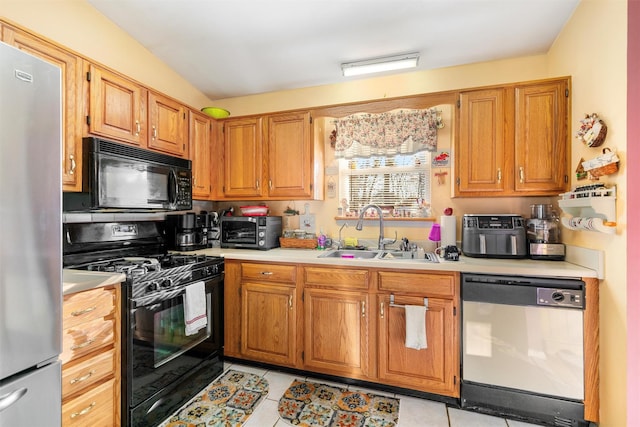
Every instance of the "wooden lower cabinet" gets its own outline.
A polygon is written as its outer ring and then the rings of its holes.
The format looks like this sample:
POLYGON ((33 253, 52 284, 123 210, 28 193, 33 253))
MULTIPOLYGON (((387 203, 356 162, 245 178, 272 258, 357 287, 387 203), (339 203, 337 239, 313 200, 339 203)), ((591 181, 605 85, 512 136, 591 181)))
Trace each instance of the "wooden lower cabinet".
POLYGON ((111 287, 94 289, 65 296, 63 306, 63 352, 61 355, 62 365, 62 426, 120 426, 120 286, 111 287))
POLYGON ((458 273, 413 273, 390 271, 379 271, 378 276, 378 357, 378 377, 380 382, 391 385, 454 397, 459 397, 459 318, 458 313, 459 277, 458 273), (419 350, 405 347, 406 328, 405 305, 425 305, 425 299, 427 307, 425 314, 425 321, 427 348, 419 350), (394 302, 390 304, 392 295, 394 302))
POLYGON ((225 290, 224 294, 225 304, 225 340, 224 355, 228 356, 292 367, 296 365, 298 342, 298 304, 296 288, 296 279, 297 269, 296 265, 249 262, 226 260, 225 265, 225 290))
POLYGON ((367 379, 371 379, 369 340, 371 335, 370 318, 368 311, 370 299, 368 293, 320 289, 305 289, 304 294, 304 369, 335 375, 367 379))
POLYGON ((225 356, 267 363, 335 376, 355 379, 452 397, 459 397, 459 272, 393 270, 370 268, 349 268, 342 266, 279 264, 226 260, 225 268, 225 356), (422 305, 426 297, 429 307, 425 317, 427 349, 417 350, 405 347, 405 304, 422 305), (395 305, 390 306, 392 294, 395 305))
POLYGON ((296 330, 295 287, 275 284, 262 284, 249 282, 242 284, 242 312, 241 354, 256 360, 292 366, 295 362, 296 330))

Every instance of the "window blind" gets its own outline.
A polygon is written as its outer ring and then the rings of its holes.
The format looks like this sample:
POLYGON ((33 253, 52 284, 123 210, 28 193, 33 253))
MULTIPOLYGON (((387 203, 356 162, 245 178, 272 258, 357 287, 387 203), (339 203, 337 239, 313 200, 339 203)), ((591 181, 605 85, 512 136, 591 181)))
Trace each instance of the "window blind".
POLYGON ((341 199, 346 199, 350 210, 357 211, 368 204, 376 204, 380 206, 391 207, 407 215, 418 210, 419 206, 419 200, 430 204, 430 152, 423 151, 418 153, 409 155, 379 156, 360 159, 340 160, 340 189, 341 199))

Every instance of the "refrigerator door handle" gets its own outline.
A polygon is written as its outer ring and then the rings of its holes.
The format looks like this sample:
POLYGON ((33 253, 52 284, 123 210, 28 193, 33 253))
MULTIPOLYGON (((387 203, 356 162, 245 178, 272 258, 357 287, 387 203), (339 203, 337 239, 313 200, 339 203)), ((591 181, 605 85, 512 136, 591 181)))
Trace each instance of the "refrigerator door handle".
POLYGON ((1 396, 0 397, 0 412, 1 412, 8 408, 19 400, 27 393, 28 389, 25 387, 19 389, 1 396))

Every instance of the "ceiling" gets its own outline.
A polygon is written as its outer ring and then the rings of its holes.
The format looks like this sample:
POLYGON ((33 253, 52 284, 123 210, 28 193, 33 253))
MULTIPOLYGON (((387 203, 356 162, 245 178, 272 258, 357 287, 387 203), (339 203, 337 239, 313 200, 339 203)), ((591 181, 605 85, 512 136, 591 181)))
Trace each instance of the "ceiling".
POLYGON ((211 99, 217 99, 328 84, 369 77, 342 77, 340 63, 413 52, 420 52, 419 70, 423 70, 546 53, 578 4, 579 0, 89 0, 87 1, 211 99))

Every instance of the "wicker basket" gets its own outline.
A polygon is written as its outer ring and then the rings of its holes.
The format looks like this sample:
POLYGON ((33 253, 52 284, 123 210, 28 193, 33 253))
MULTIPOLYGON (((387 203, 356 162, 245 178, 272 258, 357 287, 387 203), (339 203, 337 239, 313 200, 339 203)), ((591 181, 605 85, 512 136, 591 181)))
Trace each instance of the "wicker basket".
POLYGON ((618 171, 619 157, 608 148, 602 149, 603 155, 597 157, 587 162, 583 162, 582 164, 586 172, 588 172, 593 178, 597 178, 601 176, 612 174, 618 171))
POLYGON ((618 162, 614 162, 616 163, 611 163, 607 165, 590 170, 588 172, 592 176, 597 178, 598 177, 615 173, 618 169, 618 162))
POLYGON ((607 126, 602 120, 598 119, 591 129, 585 134, 583 138, 585 143, 588 147, 597 147, 601 145, 604 141, 606 137, 607 131, 607 126))
POLYGON ((294 248, 313 249, 317 248, 317 239, 306 239, 290 238, 280 237, 279 239, 281 247, 286 248, 294 248))

